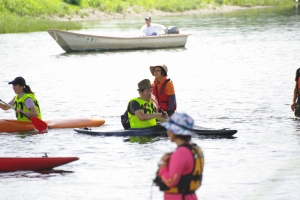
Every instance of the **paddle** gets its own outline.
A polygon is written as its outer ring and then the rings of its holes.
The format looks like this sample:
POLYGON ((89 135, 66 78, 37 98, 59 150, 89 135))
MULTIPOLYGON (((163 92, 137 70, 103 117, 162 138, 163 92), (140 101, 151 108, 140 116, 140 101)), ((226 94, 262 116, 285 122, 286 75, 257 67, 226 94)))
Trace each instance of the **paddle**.
MULTIPOLYGON (((36 117, 31 117, 22 112, 21 113, 29 119, 30 119, 34 127, 40 132, 41 132, 41 133, 46 131, 48 127, 48 126, 45 122, 40 119, 36 117)), ((0 99, 0 101, 6 105, 7 105, 11 108, 15 110, 17 109, 15 108, 9 104, 5 102, 0 99)))
POLYGON ((160 107, 157 101, 157 100, 156 96, 152 93, 151 92, 151 97, 153 105, 155 106, 157 110, 163 113, 164 116, 165 114, 165 113, 160 107))

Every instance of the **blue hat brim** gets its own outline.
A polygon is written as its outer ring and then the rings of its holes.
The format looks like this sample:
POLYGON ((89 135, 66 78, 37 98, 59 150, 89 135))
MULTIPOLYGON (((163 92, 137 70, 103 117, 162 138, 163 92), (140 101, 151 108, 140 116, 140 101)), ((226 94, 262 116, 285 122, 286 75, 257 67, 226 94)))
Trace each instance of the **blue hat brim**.
POLYGON ((160 124, 160 125, 164 127, 168 130, 169 130, 176 135, 189 136, 193 136, 195 133, 192 131, 188 129, 186 129, 177 125, 177 124, 170 122, 164 122, 160 124))

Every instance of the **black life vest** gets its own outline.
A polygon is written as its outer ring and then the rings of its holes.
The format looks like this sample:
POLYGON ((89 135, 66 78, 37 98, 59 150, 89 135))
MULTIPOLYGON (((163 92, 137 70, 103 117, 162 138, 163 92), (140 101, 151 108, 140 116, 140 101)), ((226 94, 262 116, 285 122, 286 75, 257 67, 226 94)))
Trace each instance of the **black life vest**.
POLYGON ((171 188, 170 188, 163 183, 162 179, 157 175, 155 179, 154 180, 154 184, 155 182, 158 187, 159 185, 160 190, 166 192, 164 193, 179 194, 183 194, 183 199, 185 194, 194 194, 197 189, 201 186, 202 179, 202 175, 204 164, 204 158, 203 154, 202 149, 195 144, 193 142, 192 146, 191 144, 185 144, 178 147, 182 146, 187 148, 190 149, 194 159, 194 166, 192 172, 188 174, 184 175, 182 175, 177 185, 171 188))

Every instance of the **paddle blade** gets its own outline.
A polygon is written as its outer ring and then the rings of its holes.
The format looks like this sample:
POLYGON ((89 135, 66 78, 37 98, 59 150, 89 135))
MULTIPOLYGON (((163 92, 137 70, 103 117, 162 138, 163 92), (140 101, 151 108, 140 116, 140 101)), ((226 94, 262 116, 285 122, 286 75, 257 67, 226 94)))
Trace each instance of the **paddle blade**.
POLYGON ((42 133, 46 131, 48 127, 48 126, 45 122, 40 119, 36 117, 30 117, 30 119, 33 125, 38 131, 42 133))
POLYGON ((158 102, 156 96, 152 93, 151 92, 151 97, 153 105, 156 107, 157 111, 161 110, 160 109, 160 105, 159 107, 158 102))

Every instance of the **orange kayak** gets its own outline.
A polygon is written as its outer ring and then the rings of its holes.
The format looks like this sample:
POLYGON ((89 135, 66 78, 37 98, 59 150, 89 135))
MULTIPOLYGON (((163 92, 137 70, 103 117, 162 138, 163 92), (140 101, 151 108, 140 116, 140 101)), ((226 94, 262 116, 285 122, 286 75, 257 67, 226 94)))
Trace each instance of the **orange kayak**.
MULTIPOLYGON (((74 118, 72 119, 65 119, 47 120, 44 121, 47 123, 49 129, 62 128, 73 128, 94 127, 98 127, 104 124, 106 120, 99 118, 74 118)), ((10 120, 0 119, 0 132, 14 132, 27 131, 34 130, 34 128, 31 122, 25 122, 14 120, 10 120)))
POLYGON ((78 157, 0 157, 0 171, 5 172, 19 171, 23 170, 38 171, 49 170, 54 168, 55 167, 63 165, 79 159, 78 157))

